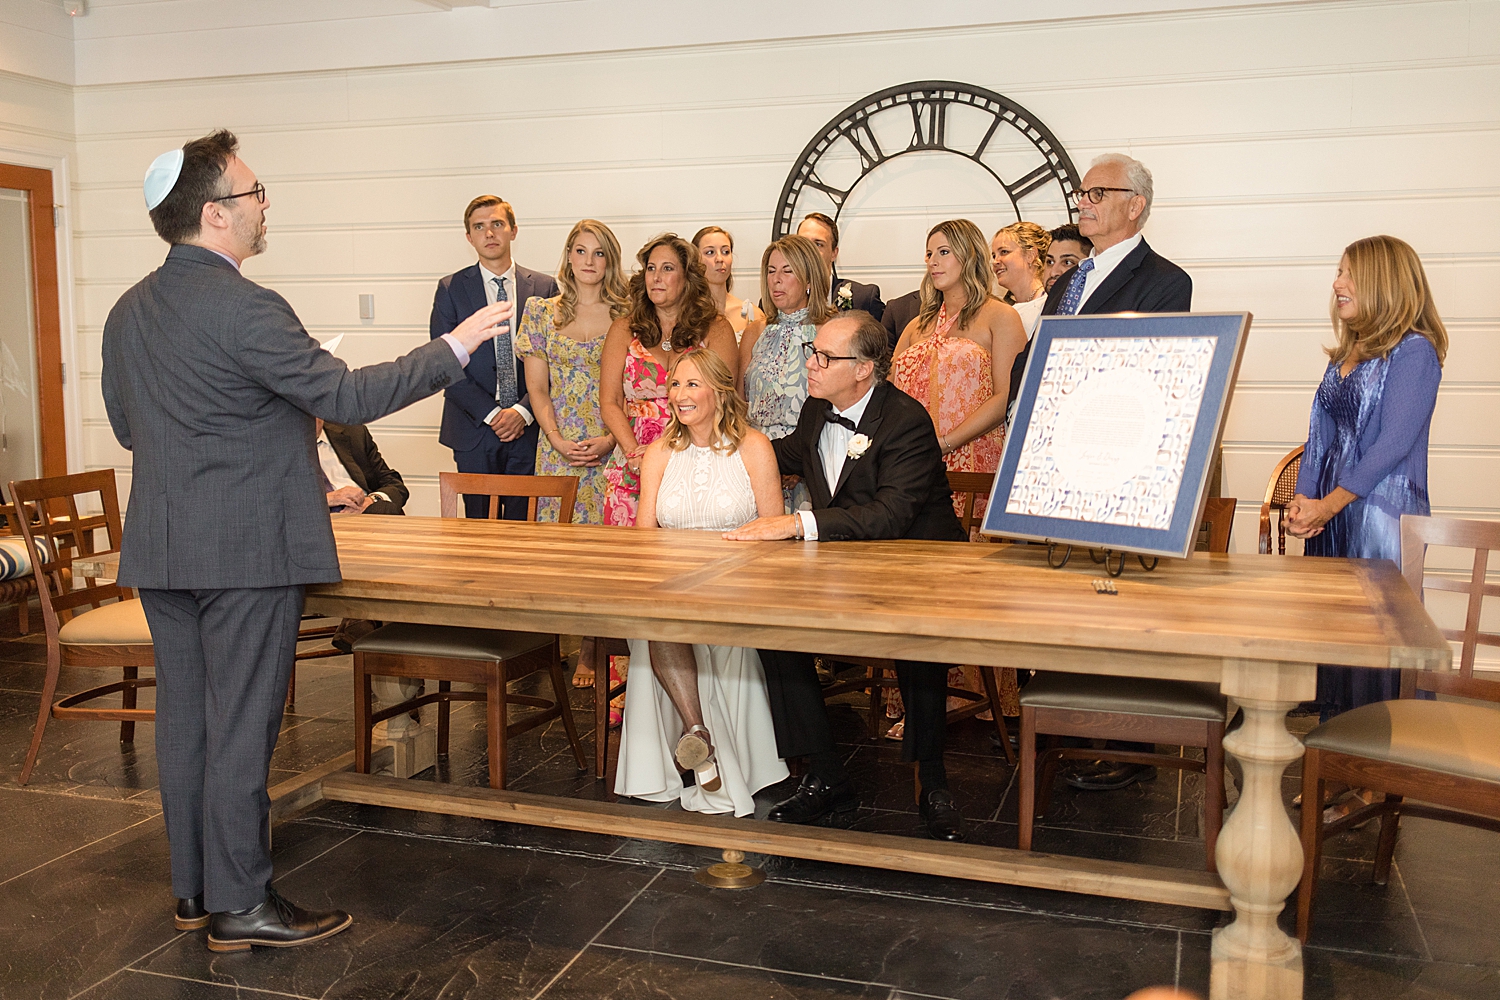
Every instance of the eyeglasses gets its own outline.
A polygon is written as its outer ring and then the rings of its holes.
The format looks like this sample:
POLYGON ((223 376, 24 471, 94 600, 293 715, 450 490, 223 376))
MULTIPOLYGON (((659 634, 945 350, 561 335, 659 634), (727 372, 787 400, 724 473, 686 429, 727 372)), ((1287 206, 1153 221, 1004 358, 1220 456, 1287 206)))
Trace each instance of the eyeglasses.
POLYGON ((1091 204, 1098 205, 1103 201, 1106 192, 1122 192, 1134 195, 1137 193, 1133 189, 1125 188, 1097 186, 1076 191, 1073 196, 1075 200, 1081 203, 1086 198, 1091 204))
POLYGON ((266 189, 262 183, 257 182, 251 190, 233 194, 212 200, 219 202, 227 201, 249 196, 254 196, 258 204, 264 204, 266 200, 266 189))
POLYGON ((832 362, 838 360, 861 360, 854 356, 836 356, 815 348, 811 342, 806 342, 802 345, 805 358, 816 359, 816 366, 820 369, 828 369, 832 362))

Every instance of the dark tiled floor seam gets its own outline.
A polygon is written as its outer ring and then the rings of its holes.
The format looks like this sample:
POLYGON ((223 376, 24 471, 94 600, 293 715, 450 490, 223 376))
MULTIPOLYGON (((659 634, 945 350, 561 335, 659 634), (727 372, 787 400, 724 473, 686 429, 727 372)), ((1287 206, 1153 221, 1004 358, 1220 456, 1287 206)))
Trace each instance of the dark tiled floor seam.
POLYGON ((892 995, 904 998, 909 997, 925 1000, 955 1000, 947 995, 916 992, 888 983, 860 980, 745 964, 662 951, 635 948, 617 945, 590 944, 597 949, 655 957, 667 958, 680 961, 759 971, 781 976, 793 977, 818 982, 828 982, 859 986, 870 986, 891 991, 892 995))
POLYGON ((661 876, 668 869, 661 867, 655 876, 639 889, 623 907, 606 922, 574 956, 533 996, 532 1000, 538 1000, 548 992, 552 986, 562 979, 584 953, 627 911, 661 876))

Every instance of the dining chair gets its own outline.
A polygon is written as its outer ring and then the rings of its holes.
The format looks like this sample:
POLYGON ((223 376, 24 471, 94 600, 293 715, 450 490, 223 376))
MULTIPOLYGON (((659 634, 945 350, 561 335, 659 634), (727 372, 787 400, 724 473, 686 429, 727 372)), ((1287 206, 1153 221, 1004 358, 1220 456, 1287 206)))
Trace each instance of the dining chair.
POLYGON ((37 593, 36 581, 26 542, 19 531, 16 508, 0 495, 0 515, 5 523, 0 528, 0 606, 12 603, 16 605, 18 633, 24 637, 30 630, 30 598, 37 593))
MULTIPOLYGON (((825 701, 849 692, 869 691, 866 726, 871 739, 880 737, 880 720, 883 710, 881 693, 884 689, 898 687, 894 659, 843 654, 824 655, 825 660, 864 668, 864 676, 850 679, 837 679, 823 690, 825 701)), ((1008 762, 1014 766, 1016 757, 1001 707, 1000 685, 1003 671, 1011 668, 980 666, 979 672, 984 689, 982 693, 950 686, 947 690, 948 697, 968 703, 947 712, 946 722, 950 725, 986 712, 991 713, 1000 744, 1008 762)), ((959 522, 971 541, 988 544, 989 538, 978 534, 984 510, 980 500, 987 499, 993 485, 994 473, 951 472, 947 473, 950 489, 961 501, 959 522)))
MULTIPOLYGON (((555 634, 403 623, 381 626, 352 643, 355 679, 356 771, 370 773, 374 724, 430 704, 437 704, 437 753, 444 758, 448 753, 452 701, 481 701, 485 703, 490 788, 506 788, 507 741, 512 737, 560 718, 580 771, 588 770, 568 698, 569 688, 563 676, 559 637, 555 634), (438 689, 373 712, 372 676, 388 676, 437 681, 438 689), (548 672, 554 697, 548 699, 509 692, 508 684, 539 670, 548 672), (516 722, 508 721, 511 704, 538 709, 516 722), (453 683, 478 686, 479 690, 452 690, 453 683)), ((528 520, 535 520, 539 498, 558 498, 560 521, 570 524, 576 499, 576 476, 510 476, 452 473, 439 474, 441 516, 448 518, 460 517, 460 494, 489 496, 488 519, 497 518, 501 496, 528 497, 528 520)))
POLYGON ((74 576, 71 566, 75 554, 101 555, 119 552, 122 525, 113 469, 11 483, 15 523, 25 541, 32 568, 47 640, 47 666, 34 733, 20 774, 20 784, 28 783, 41 748, 48 718, 119 721, 121 744, 133 743, 135 724, 154 720, 154 710, 137 708, 138 690, 156 686, 154 677, 139 677, 140 669, 154 669, 153 642, 141 604, 129 588, 74 576), (120 670, 120 679, 55 699, 61 669, 66 666, 120 670), (92 705, 95 700, 119 693, 120 707, 92 705), (96 505, 79 500, 97 495, 101 513, 85 515, 80 511, 96 505), (98 547, 97 530, 108 536, 104 548, 98 547))
POLYGON ((1259 554, 1272 554, 1271 539, 1272 512, 1276 514, 1276 530, 1277 554, 1286 555, 1286 508, 1294 497, 1304 446, 1299 445, 1283 457, 1274 468, 1268 482, 1265 498, 1260 509, 1259 532, 1259 554))
POLYGON ((1400 699, 1361 706, 1330 719, 1310 732, 1303 740, 1301 840, 1304 864, 1298 892, 1297 934, 1304 944, 1309 937, 1323 843, 1327 837, 1380 816, 1381 821, 1372 877, 1377 886, 1387 884, 1401 818, 1404 814, 1500 832, 1500 704, 1500 682, 1474 672, 1478 646, 1500 646, 1500 633, 1480 631, 1483 598, 1500 596, 1500 584, 1486 582, 1489 553, 1500 548, 1500 522, 1403 515, 1401 519, 1402 574, 1424 604, 1430 591, 1463 593, 1467 599, 1463 630, 1443 629, 1444 638, 1461 644, 1457 671, 1403 671, 1400 699), (1379 794, 1380 799, 1331 822, 1323 822, 1322 811, 1307 804, 1322 802, 1325 786, 1332 780, 1379 794), (1425 562, 1429 545, 1473 550, 1467 580, 1453 578, 1461 569, 1428 575, 1425 562), (1418 698, 1419 691, 1443 700, 1418 698))
MULTIPOLYGON (((1032 850, 1034 822, 1045 815, 1057 766, 1064 760, 1095 760, 1105 753, 1112 762, 1143 764, 1205 774, 1204 833, 1207 871, 1216 871, 1215 844, 1222 825, 1225 794, 1222 740, 1227 716, 1227 702, 1217 684, 1117 676, 1039 672, 1020 693, 1021 713, 1018 838, 1020 850, 1032 850), (1173 754, 1051 747, 1039 756, 1036 749, 1037 736, 1112 739, 1204 749, 1204 760, 1173 754)), ((1202 526, 1212 553, 1228 552, 1236 501, 1232 498, 1208 498, 1202 526)))

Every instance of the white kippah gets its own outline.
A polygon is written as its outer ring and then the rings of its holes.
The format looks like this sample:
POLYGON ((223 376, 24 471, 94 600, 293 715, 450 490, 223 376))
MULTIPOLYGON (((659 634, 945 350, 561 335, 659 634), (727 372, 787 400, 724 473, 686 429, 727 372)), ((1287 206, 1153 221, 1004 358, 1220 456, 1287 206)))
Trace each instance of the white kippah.
POLYGON ((179 148, 162 154, 153 161, 145 175, 143 187, 146 204, 148 211, 153 210, 165 200, 177 182, 184 160, 184 151, 179 148))

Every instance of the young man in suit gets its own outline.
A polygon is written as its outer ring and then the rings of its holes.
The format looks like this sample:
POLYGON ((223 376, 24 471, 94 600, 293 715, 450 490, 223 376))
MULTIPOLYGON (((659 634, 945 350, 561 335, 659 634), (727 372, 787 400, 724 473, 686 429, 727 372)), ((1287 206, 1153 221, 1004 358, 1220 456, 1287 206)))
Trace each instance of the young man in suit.
MULTIPOLYGON (((757 519, 725 536, 741 540, 797 539, 832 541, 906 538, 966 542, 968 538, 955 515, 945 465, 931 418, 922 405, 887 381, 890 361, 886 330, 868 313, 857 311, 836 317, 819 328, 806 364, 809 395, 793 433, 773 442, 781 474, 801 476, 808 484, 813 510, 757 519)), ((779 748, 782 757, 807 756, 809 768, 794 796, 772 808, 768 818, 780 822, 849 825, 859 803, 834 745, 811 653, 760 650, 779 748)), ((946 734, 946 664, 897 660, 898 678, 907 713, 902 760, 918 762, 922 818, 931 837, 951 841, 962 840, 961 814, 947 784, 943 756, 946 734)))
POLYGON ((272 884, 267 780, 294 660, 305 585, 340 580, 334 536, 318 472, 314 416, 358 424, 392 413, 459 380, 472 352, 488 342, 511 306, 488 306, 449 334, 392 362, 351 371, 309 336, 285 299, 241 275, 241 262, 265 250, 267 191, 237 154, 236 137, 221 130, 157 158, 146 175, 145 194, 154 228, 172 246, 163 265, 127 291, 111 310, 103 329, 101 389, 112 431, 133 457, 130 501, 117 580, 138 590, 155 649, 157 757, 179 931, 208 926, 208 948, 222 952, 307 944, 346 930, 353 918, 339 910, 307 911, 283 899, 272 884))
MULTIPOLYGON (((1080 216, 1077 231, 1093 244, 1090 255, 1059 276, 1051 287, 1042 315, 1080 315, 1128 312, 1190 312, 1193 282, 1184 270, 1156 253, 1140 234, 1150 213, 1154 192, 1152 175, 1142 162, 1121 154, 1106 154, 1095 158, 1077 193, 1080 216)), ((1156 769, 1149 765, 1103 762, 1072 770, 1065 779, 1080 790, 1113 790, 1156 777, 1156 769)), ((1152 753, 1153 745, 1111 740, 1105 749, 1152 753)), ((1016 398, 1030 345, 1012 369, 1012 399, 1016 398)))
MULTIPOLYGON (((445 400, 439 442, 452 449, 458 472, 515 475, 534 475, 538 430, 530 408, 522 360, 514 352, 513 337, 528 298, 558 295, 555 279, 513 263, 512 244, 518 231, 512 206, 496 195, 483 195, 471 201, 464 214, 465 237, 479 257, 476 263, 439 280, 430 321, 430 334, 434 339, 447 333, 479 309, 501 300, 514 303, 514 320, 494 338, 492 348, 476 352, 463 377, 445 390, 445 400)), ((523 498, 503 497, 501 517, 524 521, 527 507, 523 498)), ((469 495, 464 498, 468 518, 486 517, 488 498, 469 495)))
POLYGON ((796 234, 812 240, 830 270, 830 302, 840 311, 858 310, 870 313, 877 321, 881 319, 886 305, 881 301, 879 286, 838 279, 836 266, 839 250, 839 233, 836 221, 823 213, 811 213, 802 220, 796 234))
POLYGON ((1045 270, 1045 291, 1049 293, 1059 277, 1070 270, 1091 253, 1093 244, 1080 233, 1077 225, 1067 223, 1050 231, 1051 241, 1044 260, 1045 270))
POLYGON ((387 465, 366 426, 329 423, 320 418, 316 420, 318 457, 325 483, 329 508, 372 514, 402 515, 410 494, 400 474, 387 465))

